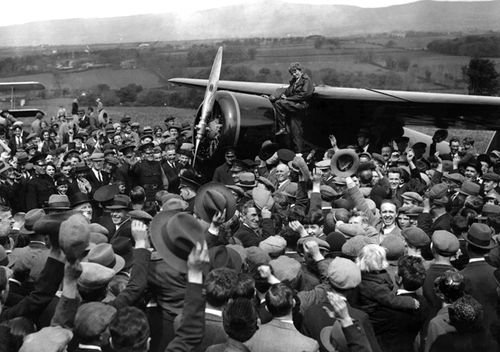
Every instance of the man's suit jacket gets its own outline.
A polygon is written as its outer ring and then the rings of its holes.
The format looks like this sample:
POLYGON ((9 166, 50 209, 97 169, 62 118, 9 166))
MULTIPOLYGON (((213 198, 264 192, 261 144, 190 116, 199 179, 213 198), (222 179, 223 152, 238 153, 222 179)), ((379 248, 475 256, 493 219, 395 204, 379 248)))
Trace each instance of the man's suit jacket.
POLYGON ((57 260, 49 256, 39 279, 35 284, 35 289, 27 296, 14 306, 10 307, 4 307, 0 315, 0 321, 8 320, 20 316, 25 316, 36 320, 49 303, 51 302, 61 283, 64 275, 64 263, 57 260))
POLYGON ((298 187, 297 183, 293 182, 289 181, 291 180, 287 180, 282 184, 277 183, 276 186, 277 191, 283 192, 289 194, 293 196, 296 196, 297 191, 298 187))
POLYGON ((173 193, 179 193, 179 188, 180 182, 179 175, 180 167, 177 163, 173 162, 174 166, 172 167, 167 161, 163 161, 165 162, 162 162, 162 167, 166 177, 167 177, 168 183, 168 192, 173 193))
POLYGON ((478 261, 469 262, 461 272, 465 276, 466 292, 472 295, 483 306, 485 326, 488 330, 491 323, 497 319, 497 302, 498 298, 496 292, 496 288, 497 286, 494 275, 495 267, 491 266, 486 261, 482 260, 478 261))
POLYGON ((314 351, 319 351, 319 347, 318 342, 300 333, 291 322, 285 322, 277 319, 273 319, 267 324, 259 326, 259 328, 250 340, 246 341, 245 345, 252 351, 280 352, 303 351, 313 352, 314 351))
POLYGON ((232 166, 228 165, 225 161, 225 163, 217 167, 214 172, 212 180, 216 182, 219 182, 226 185, 232 185, 234 184, 234 180, 232 176, 232 174, 230 170, 232 166))
MULTIPOLYGON (((205 324, 204 335, 201 343, 192 350, 194 352, 202 352, 206 351, 208 347, 216 344, 220 344, 224 343, 228 341, 228 337, 223 327, 223 320, 221 316, 205 311, 205 324)), ((183 318, 183 314, 181 313, 175 318, 174 323, 174 329, 177 330, 180 325, 183 318)))
POLYGON ((101 171, 100 173, 102 177, 102 181, 99 181, 96 176, 92 168, 88 173, 86 178, 89 182, 92 188, 91 194, 92 193, 93 194, 96 190, 102 186, 109 184, 110 178, 109 174, 101 171))
POLYGON ((8 145, 11 150, 11 155, 15 155, 18 149, 24 148, 24 147, 26 143, 25 136, 21 136, 21 145, 18 145, 17 141, 16 140, 16 136, 12 136, 9 141, 8 144, 8 145))
POLYGON ((270 236, 274 235, 274 224, 273 220, 269 219, 262 219, 262 235, 256 232, 249 227, 241 223, 241 225, 234 235, 234 237, 238 238, 242 243, 243 247, 258 246, 260 242, 270 236))
POLYGON ((135 244, 135 242, 132 236, 131 231, 131 219, 130 218, 126 220, 125 220, 115 232, 110 240, 111 244, 116 238, 120 237, 124 237, 128 238, 133 242, 131 243, 135 244))

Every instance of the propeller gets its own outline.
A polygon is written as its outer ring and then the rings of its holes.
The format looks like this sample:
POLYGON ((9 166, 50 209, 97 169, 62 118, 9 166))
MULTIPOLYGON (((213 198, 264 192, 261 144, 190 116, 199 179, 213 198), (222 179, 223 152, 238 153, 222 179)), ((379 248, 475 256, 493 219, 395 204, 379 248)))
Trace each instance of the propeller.
POLYGON ((212 111, 214 102, 214 96, 217 90, 217 86, 219 81, 222 63, 222 59, 223 47, 219 47, 215 58, 212 67, 208 82, 203 101, 202 110, 199 122, 197 126, 197 133, 195 143, 195 149, 193 161, 193 167, 194 167, 200 143, 206 131, 207 120, 209 115, 212 111))

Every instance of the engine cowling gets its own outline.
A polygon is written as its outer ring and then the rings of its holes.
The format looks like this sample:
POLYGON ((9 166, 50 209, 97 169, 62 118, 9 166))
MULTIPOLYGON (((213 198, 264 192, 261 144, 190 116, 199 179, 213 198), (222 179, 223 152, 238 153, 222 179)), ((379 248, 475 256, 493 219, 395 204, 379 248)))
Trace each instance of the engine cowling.
MULTIPOLYGON (((208 118, 206 132, 199 149, 198 154, 201 158, 206 160, 221 159, 221 155, 220 151, 225 147, 230 146, 240 146, 238 156, 241 159, 255 155, 264 140, 273 139, 274 121, 275 114, 272 103, 266 98, 260 96, 226 91, 217 91, 214 96, 214 106, 211 114, 208 118)), ((201 116, 202 104, 197 111, 195 123, 197 125, 201 116)))

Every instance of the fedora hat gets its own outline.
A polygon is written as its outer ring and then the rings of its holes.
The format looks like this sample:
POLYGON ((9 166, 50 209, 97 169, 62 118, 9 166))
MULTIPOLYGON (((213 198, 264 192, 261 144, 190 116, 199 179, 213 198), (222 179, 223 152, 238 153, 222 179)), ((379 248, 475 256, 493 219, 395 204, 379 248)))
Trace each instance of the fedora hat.
POLYGON ((276 189, 274 184, 267 178, 263 176, 260 176, 257 178, 258 182, 259 182, 266 186, 272 192, 274 192, 276 189))
POLYGON ((90 235, 89 242, 92 243, 97 244, 102 243, 106 243, 108 242, 108 238, 109 232, 105 227, 97 223, 90 223, 89 226, 90 231, 90 235))
POLYGON ((20 228, 19 233, 22 235, 30 235, 36 233, 33 229, 35 223, 41 218, 46 215, 43 209, 40 209, 36 208, 27 212, 25 216, 25 220, 24 225, 20 228))
POLYGON ((106 209, 115 210, 124 209, 128 209, 131 202, 131 200, 128 196, 120 194, 116 194, 113 198, 112 204, 106 206, 106 209))
POLYGON ((487 225, 483 223, 473 223, 469 229, 468 233, 463 236, 466 241, 471 245, 483 249, 490 249, 495 247, 496 245, 492 237, 494 230, 487 225))
POLYGON ((234 185, 227 185, 225 186, 229 189, 235 194, 239 197, 245 197, 245 190, 242 188, 238 186, 234 185))
POLYGON ((239 174, 239 179, 236 185, 245 188, 252 188, 256 186, 257 184, 256 179, 254 174, 250 172, 243 172, 239 174))
POLYGON ((75 166, 75 172, 76 174, 81 173, 86 173, 90 171, 90 169, 85 163, 81 162, 75 166))
POLYGON ((359 158, 355 151, 351 149, 339 149, 333 156, 331 160, 331 169, 333 173, 337 176, 342 177, 346 177, 350 176, 356 172, 359 166, 359 158))
POLYGON ((77 192, 73 194, 70 199, 70 204, 71 208, 73 208, 79 205, 86 203, 90 203, 90 201, 87 194, 81 192, 77 192))
POLYGON ((104 266, 113 270, 117 273, 123 269, 125 265, 125 260, 114 252, 112 244, 106 243, 101 243, 92 247, 89 251, 85 261, 92 263, 96 263, 104 266))
POLYGON ((92 153, 92 154, 89 159, 92 161, 103 161, 105 156, 104 155, 103 153, 96 152, 92 153))
POLYGON ((231 248, 227 248, 224 244, 219 246, 211 247, 208 251, 211 269, 222 268, 227 268, 232 269, 239 273, 241 272, 243 262, 241 257, 238 252, 231 248))
POLYGON ((193 172, 189 170, 187 170, 181 174, 179 178, 180 178, 180 188, 184 187, 188 187, 194 189, 196 192, 201 185, 201 178, 193 172))
POLYGON ((273 207, 274 203, 274 199, 271 192, 267 189, 263 187, 255 187, 252 191, 252 199, 254 200, 255 204, 259 209, 263 209, 265 207, 269 209, 273 207))
POLYGON ((70 202, 67 195, 52 194, 49 198, 47 207, 44 208, 47 210, 69 210, 70 208, 70 202))
POLYGON ((199 221, 195 219, 192 215, 185 213, 173 211, 163 211, 155 215, 151 224, 151 239, 157 252, 170 267, 182 273, 187 273, 187 259, 192 249, 198 242, 201 243, 204 241, 204 231, 199 221))
POLYGON ((113 200, 114 196, 118 194, 119 193, 119 189, 118 185, 114 184, 110 185, 105 185, 100 187, 94 192, 94 196, 93 197, 95 201, 100 202, 105 202, 113 200))
POLYGON ((80 214, 76 214, 71 216, 66 220, 61 223, 60 227, 59 244, 69 262, 73 262, 77 259, 81 258, 89 245, 90 233, 90 229, 87 220, 80 214))
POLYGON ((279 144, 275 143, 270 143, 263 145, 260 150, 258 155, 261 160, 265 161, 272 157, 279 149, 279 144))
POLYGON ((48 235, 51 241, 51 245, 55 248, 59 248, 59 232, 62 222, 66 220, 73 215, 81 213, 74 211, 70 210, 64 212, 54 213, 42 216, 42 217, 34 223, 33 229, 36 234, 44 235, 48 235))
POLYGON ((209 223, 212 221, 212 217, 218 212, 222 212, 224 209, 226 210, 225 221, 229 220, 234 216, 236 209, 236 199, 227 187, 220 183, 215 182, 211 182, 204 185, 198 190, 194 203, 194 213, 203 220, 209 223))

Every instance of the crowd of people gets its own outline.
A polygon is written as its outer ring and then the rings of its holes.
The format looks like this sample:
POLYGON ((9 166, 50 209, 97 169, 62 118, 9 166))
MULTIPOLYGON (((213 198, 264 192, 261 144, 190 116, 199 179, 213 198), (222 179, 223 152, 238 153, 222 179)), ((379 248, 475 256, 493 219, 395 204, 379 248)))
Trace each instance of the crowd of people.
POLYGON ((164 126, 143 126, 126 115, 114 124, 100 103, 96 110, 79 108, 76 100, 68 114, 62 106, 53 120, 40 114, 30 126, 7 115, 0 122, 0 352, 119 351, 284 351, 497 351, 500 340, 499 310, 500 264, 500 151, 479 155, 472 139, 448 138, 447 131, 437 130, 430 145, 420 142, 409 145, 409 138, 401 136, 378 150, 371 144, 369 130, 362 129, 351 146, 339 146, 332 134, 330 150, 299 154, 270 141, 264 142, 253 159, 240 160, 235 146, 224 149, 224 163, 207 176, 193 168, 192 125, 177 125, 175 116, 166 117, 164 126), (450 151, 447 155, 436 152, 436 145, 448 139, 450 151))

